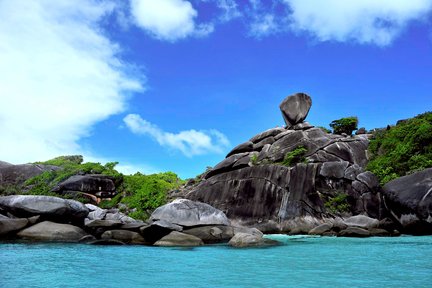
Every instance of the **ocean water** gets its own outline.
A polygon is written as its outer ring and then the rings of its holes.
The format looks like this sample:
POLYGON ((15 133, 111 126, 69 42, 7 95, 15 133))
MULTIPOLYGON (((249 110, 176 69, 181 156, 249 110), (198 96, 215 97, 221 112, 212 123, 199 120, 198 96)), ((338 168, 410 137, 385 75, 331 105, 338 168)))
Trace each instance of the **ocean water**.
POLYGON ((282 241, 282 246, 257 249, 235 249, 223 245, 192 248, 163 248, 139 246, 94 246, 78 244, 0 244, 0 287, 188 287, 410 287, 432 287, 432 236, 416 237, 406 236, 391 238, 368 238, 362 239, 346 238, 272 235, 268 237, 282 241))

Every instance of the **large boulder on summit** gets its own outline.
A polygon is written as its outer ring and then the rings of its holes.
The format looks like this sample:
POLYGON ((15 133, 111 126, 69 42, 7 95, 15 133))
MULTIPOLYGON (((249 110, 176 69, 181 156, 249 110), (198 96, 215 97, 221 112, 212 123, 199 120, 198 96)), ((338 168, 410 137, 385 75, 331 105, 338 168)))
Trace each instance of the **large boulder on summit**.
POLYGON ((0 207, 6 211, 11 213, 16 216, 21 217, 29 217, 39 215, 46 220, 52 220, 58 222, 82 222, 89 212, 88 208, 78 201, 64 199, 56 197, 46 196, 20 195, 14 195, 12 196, 8 196, 0 197, 0 207))
POLYGON ((223 212, 207 204, 186 199, 178 199, 171 202, 158 208, 151 214, 150 220, 154 221, 159 220, 164 220, 171 223, 183 226, 213 225, 230 225, 230 222, 223 212))
POLYGON ((44 221, 23 230, 16 235, 23 239, 37 241, 75 242, 77 242, 83 237, 87 235, 85 231, 78 227, 72 225, 66 224, 61 224, 48 221, 44 221))
POLYGON ((286 124, 288 128, 289 127, 295 125, 304 121, 308 114, 312 104, 312 100, 311 97, 304 93, 297 93, 284 99, 279 106, 286 124))
POLYGON ((429 168, 422 171, 390 181, 383 187, 383 191, 385 203, 392 215, 400 224, 403 228, 405 233, 416 234, 432 234, 432 168, 429 168))
POLYGON ((52 165, 32 164, 24 164, 14 165, 0 160, 0 184, 20 184, 24 182, 28 179, 34 177, 43 173, 47 171, 53 171, 61 169, 61 168, 52 165))

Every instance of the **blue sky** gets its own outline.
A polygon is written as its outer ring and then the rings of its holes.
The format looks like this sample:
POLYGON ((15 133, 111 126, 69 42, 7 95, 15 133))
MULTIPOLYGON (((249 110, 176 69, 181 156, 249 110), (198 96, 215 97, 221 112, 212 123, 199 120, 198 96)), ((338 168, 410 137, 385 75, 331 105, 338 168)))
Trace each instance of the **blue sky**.
POLYGON ((307 120, 315 126, 327 126, 332 120, 351 115, 359 116, 360 126, 370 129, 387 125, 432 109, 432 0, 358 0, 354 1, 332 0, 315 1, 311 0, 236 1, 230 0, 127 0, 121 1, 97 0, 0 0, 0 132, 0 160, 16 164, 49 159, 59 155, 82 154, 87 161, 120 161, 119 168, 124 173, 174 171, 184 178, 193 177, 222 160, 231 148, 264 130, 283 124, 278 105, 286 96, 296 92, 305 92, 312 96, 313 104, 307 120))

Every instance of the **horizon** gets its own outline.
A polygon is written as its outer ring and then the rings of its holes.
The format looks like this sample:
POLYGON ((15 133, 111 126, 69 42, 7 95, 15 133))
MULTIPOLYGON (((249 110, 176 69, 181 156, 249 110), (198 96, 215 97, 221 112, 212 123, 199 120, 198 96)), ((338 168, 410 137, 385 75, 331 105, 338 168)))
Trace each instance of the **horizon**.
POLYGON ((232 148, 266 129, 285 125, 278 106, 285 97, 298 92, 305 92, 312 97, 312 107, 306 120, 313 125, 328 127, 331 121, 344 117, 358 116, 359 126, 367 129, 380 128, 431 110, 432 72, 432 0, 398 1, 358 1, 349 3, 336 0, 321 2, 290 0, 259 1, 205 0, 188 1, 184 0, 76 1, 61 0, 54 3, 46 0, 24 1, 0 0, 0 15, 3 20, 0 26, 0 111, 0 160, 16 164, 48 160, 61 155, 83 155, 86 162, 120 162, 118 171, 129 175, 139 171, 145 174, 173 171, 182 178, 192 178, 221 161, 232 148))

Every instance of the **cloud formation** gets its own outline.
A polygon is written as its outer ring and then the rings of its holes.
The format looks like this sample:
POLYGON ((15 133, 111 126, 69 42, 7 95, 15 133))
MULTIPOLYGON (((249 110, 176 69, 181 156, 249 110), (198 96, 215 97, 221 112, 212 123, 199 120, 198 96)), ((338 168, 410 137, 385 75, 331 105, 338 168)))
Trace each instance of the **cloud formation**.
POLYGON ((189 1, 183 0, 130 0, 131 13, 136 25, 146 31, 154 37, 163 40, 174 41, 191 36, 204 36, 212 32, 214 28, 212 23, 202 24, 197 24, 195 21, 198 14, 197 10, 194 9, 189 1))
POLYGON ((374 0, 355 0, 351 1, 339 0, 327 0, 323 1, 307 0, 282 0, 291 8, 291 13, 288 17, 291 22, 291 28, 295 31, 309 33, 317 39, 321 41, 333 40, 341 42, 352 41, 360 43, 369 43, 381 46, 389 45, 407 26, 411 21, 423 19, 432 9, 432 1, 428 0, 382 0, 378 1, 374 0))
POLYGON ((140 115, 134 114, 129 114, 124 119, 126 126, 135 134, 144 135, 149 136, 158 142, 162 146, 175 150, 181 151, 185 156, 189 157, 211 153, 223 153, 224 151, 230 144, 226 136, 217 130, 201 131, 192 130, 182 131, 176 134, 164 131, 157 126, 141 118, 140 115))
POLYGON ((19 163, 47 159, 64 154, 84 153, 78 143, 79 139, 87 135, 94 124, 124 110, 129 93, 143 89, 140 82, 118 56, 119 47, 108 39, 101 31, 98 23, 114 10, 115 6, 107 1, 77 0, 73 1, 61 0, 52 1, 48 0, 5 0, 0 2, 0 80, 0 159, 14 163, 19 163))

